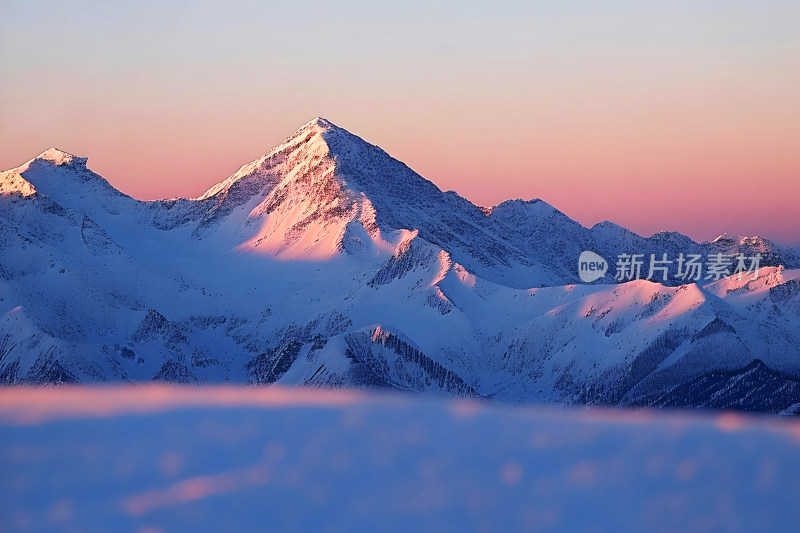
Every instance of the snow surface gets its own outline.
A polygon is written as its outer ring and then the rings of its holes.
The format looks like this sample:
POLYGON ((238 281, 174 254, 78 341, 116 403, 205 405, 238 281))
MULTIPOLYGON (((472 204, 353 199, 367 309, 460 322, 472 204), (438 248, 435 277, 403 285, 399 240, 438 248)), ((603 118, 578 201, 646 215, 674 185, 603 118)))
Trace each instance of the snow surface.
POLYGON ((708 416, 646 411, 504 407, 472 400, 432 400, 417 396, 283 388, 119 386, 102 388, 70 387, 55 389, 8 388, 0 390, 0 523, 2 531, 399 531, 795 531, 800 520, 800 421, 727 414, 708 416))

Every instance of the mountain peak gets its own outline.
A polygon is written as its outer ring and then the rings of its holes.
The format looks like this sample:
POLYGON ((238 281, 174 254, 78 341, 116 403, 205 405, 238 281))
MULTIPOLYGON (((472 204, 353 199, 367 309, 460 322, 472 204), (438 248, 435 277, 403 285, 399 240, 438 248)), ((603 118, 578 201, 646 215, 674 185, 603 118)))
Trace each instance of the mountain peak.
POLYGON ((325 130, 335 128, 339 128, 328 119, 318 116, 308 122, 300 128, 301 130, 309 128, 316 128, 325 130))
POLYGON ((595 224, 590 228, 593 230, 618 231, 632 233, 631 231, 624 227, 609 220, 605 220, 595 224))
POLYGON ((334 132, 343 132, 350 133, 346 130, 336 125, 329 120, 325 118, 317 116, 304 124, 291 135, 284 144, 287 142, 297 141, 299 139, 307 140, 315 136, 322 136, 334 132))
POLYGON ((710 242, 715 243, 727 241, 737 241, 742 237, 735 235, 730 234, 726 232, 720 235, 710 242))
MULTIPOLYGON (((328 151, 329 147, 323 135, 333 130, 344 131, 326 119, 318 116, 304 124, 278 146, 274 147, 261 157, 243 165, 231 176, 207 189, 197 200, 204 200, 221 194, 226 196, 233 186, 248 189, 259 189, 258 184, 273 186, 277 185, 274 178, 282 173, 275 171, 275 167, 283 165, 285 157, 291 154, 295 164, 300 160, 307 157, 309 153, 323 154, 328 151)), ((291 168, 286 168, 285 172, 289 172, 291 168)), ((243 199, 246 194, 239 199, 243 199)))
POLYGON ((0 172, 0 194, 11 194, 18 193, 25 197, 34 195, 37 191, 37 187, 30 179, 30 175, 29 171, 33 168, 45 168, 34 164, 44 163, 45 165, 78 167, 78 169, 86 169, 87 158, 80 158, 56 148, 52 147, 20 166, 6 171, 0 172))
POLYGON ((711 241, 711 243, 719 247, 729 247, 742 246, 757 247, 763 249, 774 245, 775 244, 760 236, 747 236, 735 235, 727 233, 723 233, 711 241))
POLYGON ((52 163, 58 166, 75 164, 76 165, 85 167, 88 159, 84 157, 78 157, 54 147, 51 147, 34 158, 34 160, 47 161, 52 163))
POLYGON ((728 245, 748 245, 752 246, 769 244, 771 242, 759 235, 748 236, 736 235, 725 232, 720 235, 711 241, 713 244, 728 245))

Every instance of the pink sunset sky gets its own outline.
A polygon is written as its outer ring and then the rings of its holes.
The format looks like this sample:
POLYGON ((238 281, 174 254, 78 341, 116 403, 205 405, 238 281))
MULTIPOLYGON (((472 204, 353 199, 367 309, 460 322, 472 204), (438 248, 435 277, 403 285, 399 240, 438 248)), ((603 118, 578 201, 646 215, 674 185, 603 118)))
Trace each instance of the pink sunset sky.
POLYGON ((51 146, 89 158, 89 166, 127 194, 143 199, 196 195, 277 144, 312 117, 320 115, 379 146, 445 190, 453 189, 477 204, 493 205, 510 198, 542 198, 587 226, 608 218, 646 236, 660 230, 676 230, 703 241, 724 232, 764 236, 785 244, 800 245, 800 7, 796 2, 710 1, 585 2, 434 3, 216 2, 3 2, 0 9, 0 170, 17 166, 51 146))

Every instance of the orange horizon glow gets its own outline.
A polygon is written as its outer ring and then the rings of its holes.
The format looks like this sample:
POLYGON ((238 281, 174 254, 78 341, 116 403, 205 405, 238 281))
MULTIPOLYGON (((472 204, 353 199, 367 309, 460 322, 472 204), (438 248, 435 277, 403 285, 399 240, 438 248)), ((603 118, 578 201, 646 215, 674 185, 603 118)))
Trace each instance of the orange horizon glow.
POLYGON ((89 166, 122 191, 140 199, 196 196, 275 146, 318 114, 385 150, 446 191, 452 189, 478 205, 491 206, 512 198, 541 198, 586 226, 608 219, 646 236, 661 230, 678 231, 702 242, 727 233, 768 238, 784 244, 800 245, 800 131, 799 6, 777 1, 769 6, 681 0, 660 5, 601 6, 588 0, 562 5, 535 3, 523 6, 438 5, 354 6, 346 2, 336 14, 283 5, 262 14, 256 6, 234 2, 223 13, 209 2, 169 5, 156 12, 80 2, 43 11, 22 3, 0 7, 0 74, 8 82, 0 96, 0 169, 14 168, 52 145, 89 159, 89 166))

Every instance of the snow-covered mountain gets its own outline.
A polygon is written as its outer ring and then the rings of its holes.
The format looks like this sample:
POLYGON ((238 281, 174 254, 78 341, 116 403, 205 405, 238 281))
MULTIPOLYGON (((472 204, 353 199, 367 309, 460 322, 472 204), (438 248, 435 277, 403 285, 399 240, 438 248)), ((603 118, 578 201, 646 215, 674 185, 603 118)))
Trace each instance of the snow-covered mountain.
POLYGON ((319 117, 307 124, 280 145, 196 198, 143 202, 123 194, 87 167, 87 160, 53 149, 0 176, 0 383, 131 381, 278 383, 336 387, 381 387, 520 402, 726 407, 792 413, 800 409, 800 269, 800 253, 764 239, 723 236, 706 244, 667 231, 645 238, 608 221, 587 229, 543 201, 508 201, 487 210, 451 192, 444 192, 380 149, 319 117), (761 253, 763 266, 758 280, 734 277, 682 285, 638 280, 616 285, 611 272, 593 284, 578 284, 577 259, 587 249, 611 260, 621 253, 663 254, 761 253))

